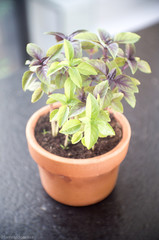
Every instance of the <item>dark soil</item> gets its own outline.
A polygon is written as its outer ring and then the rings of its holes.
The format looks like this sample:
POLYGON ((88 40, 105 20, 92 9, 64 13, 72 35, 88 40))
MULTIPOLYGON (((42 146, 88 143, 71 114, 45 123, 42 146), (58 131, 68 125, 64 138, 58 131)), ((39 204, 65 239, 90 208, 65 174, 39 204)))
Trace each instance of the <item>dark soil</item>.
POLYGON ((111 119, 110 123, 114 130, 116 134, 116 135, 111 137, 109 136, 105 138, 99 138, 97 144, 96 142, 94 151, 90 150, 89 150, 80 143, 79 143, 72 145, 71 142, 68 146, 68 149, 63 149, 60 145, 64 144, 65 135, 59 133, 56 137, 52 137, 51 132, 51 125, 49 121, 49 114, 46 115, 42 116, 41 116, 38 121, 35 128, 35 137, 38 143, 46 150, 56 155, 68 158, 74 158, 78 159, 80 158, 82 159, 94 157, 102 154, 106 153, 114 148, 120 141, 122 137, 122 129, 120 123, 116 121, 116 120, 112 114, 110 115, 111 119))

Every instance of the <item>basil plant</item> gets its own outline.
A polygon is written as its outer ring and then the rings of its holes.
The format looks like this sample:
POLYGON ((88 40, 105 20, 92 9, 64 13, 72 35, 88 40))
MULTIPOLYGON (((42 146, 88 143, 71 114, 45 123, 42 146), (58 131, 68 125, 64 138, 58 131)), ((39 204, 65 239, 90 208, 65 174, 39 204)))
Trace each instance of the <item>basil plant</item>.
POLYGON ((64 146, 66 147, 70 140, 73 144, 80 142, 88 149, 93 149, 99 137, 101 138, 114 135, 115 133, 110 123, 109 108, 119 112, 123 112, 122 99, 125 99, 130 106, 134 108, 136 103, 135 93, 138 93, 138 85, 141 83, 136 78, 132 77, 138 69, 146 74, 151 72, 149 64, 145 61, 135 56, 135 43, 141 38, 137 34, 128 32, 120 33, 113 37, 107 32, 103 30, 98 30, 98 35, 84 30, 79 30, 68 36, 57 32, 49 32, 48 34, 55 36, 57 43, 51 47, 44 53, 36 44, 30 43, 27 45, 26 49, 32 60, 27 60, 25 65, 29 65, 29 70, 25 72, 22 78, 22 87, 24 91, 28 90, 33 91, 31 102, 36 102, 42 97, 44 93, 48 95, 47 105, 50 104, 50 120, 52 128, 52 135, 56 136, 59 132, 66 135, 64 146), (53 109, 52 104, 56 102, 60 102, 61 106, 57 109, 53 109), (128 76, 125 71, 129 67, 132 76, 128 76), (64 89, 64 93, 53 93, 58 89, 64 89))

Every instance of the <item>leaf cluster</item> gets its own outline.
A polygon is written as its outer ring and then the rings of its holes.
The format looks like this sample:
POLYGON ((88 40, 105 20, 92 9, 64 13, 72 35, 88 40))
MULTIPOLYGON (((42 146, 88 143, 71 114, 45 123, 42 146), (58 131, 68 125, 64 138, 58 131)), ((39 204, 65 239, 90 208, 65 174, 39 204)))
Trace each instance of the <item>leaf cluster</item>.
POLYGON ((48 49, 45 54, 37 44, 29 43, 26 49, 28 54, 32 57, 32 61, 27 60, 26 62, 29 66, 29 70, 25 72, 22 78, 22 86, 24 91, 28 90, 33 91, 31 102, 37 102, 45 92, 48 96, 47 104, 52 104, 55 102, 61 102, 60 108, 52 110, 50 114, 50 121, 54 121, 57 123, 61 134, 70 135, 72 144, 80 142, 89 149, 93 148, 99 137, 111 136, 115 134, 110 124, 109 109, 110 108, 116 111, 123 112, 123 106, 121 100, 125 99, 131 107, 135 107, 136 102, 135 93, 139 92, 138 87, 140 81, 133 77, 137 70, 147 73, 151 72, 149 64, 145 61, 136 56, 135 43, 141 38, 137 34, 128 32, 116 34, 113 38, 107 31, 99 29, 97 34, 82 30, 77 31, 68 36, 62 33, 52 32, 47 33, 56 37, 57 43, 48 49), (54 90, 64 88, 64 93, 54 93, 54 90), (132 73, 130 77, 124 72, 128 67, 132 73), (123 51, 120 45, 125 45, 125 51, 123 51), (99 51, 98 58, 93 57, 99 51), (85 56, 84 52, 87 52, 88 57, 85 56))

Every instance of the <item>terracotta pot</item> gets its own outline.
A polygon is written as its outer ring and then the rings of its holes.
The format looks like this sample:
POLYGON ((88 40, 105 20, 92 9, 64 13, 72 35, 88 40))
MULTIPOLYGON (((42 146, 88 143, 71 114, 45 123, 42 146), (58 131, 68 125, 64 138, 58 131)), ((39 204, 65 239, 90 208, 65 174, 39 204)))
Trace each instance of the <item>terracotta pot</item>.
MULTIPOLYGON (((123 132, 123 136, 119 144, 112 150, 105 154, 96 157, 84 159, 78 159, 66 158, 55 155, 48 152, 39 145, 36 140, 34 134, 34 129, 37 122, 40 116, 46 114, 49 110, 49 106, 45 106, 33 114, 29 120, 26 127, 26 135, 28 143, 29 150, 32 157, 38 165, 42 184, 47 193, 54 199, 64 204, 74 206, 84 206, 93 204, 98 202, 104 199, 111 193, 115 186, 118 174, 120 164, 124 159, 127 153, 129 143, 131 134, 131 129, 128 121, 123 114, 115 112, 115 117, 120 123, 122 127, 123 132)), ((60 107, 58 103, 54 104, 54 108, 60 107)))

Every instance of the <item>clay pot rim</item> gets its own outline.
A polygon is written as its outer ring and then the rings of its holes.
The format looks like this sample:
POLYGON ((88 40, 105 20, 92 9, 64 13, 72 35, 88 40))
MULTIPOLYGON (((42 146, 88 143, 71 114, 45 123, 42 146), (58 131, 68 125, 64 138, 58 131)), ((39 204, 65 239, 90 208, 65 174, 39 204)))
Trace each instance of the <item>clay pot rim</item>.
MULTIPOLYGON (((42 148, 36 140, 34 134, 34 129, 36 124, 39 117, 49 112, 49 106, 45 106, 33 113, 33 114, 28 121, 27 125, 26 126, 26 135, 27 139, 29 139, 30 144, 34 150, 46 158, 50 159, 52 161, 59 163, 63 163, 69 165, 87 165, 99 163, 107 160, 108 161, 113 158, 114 158, 124 150, 124 149, 129 143, 131 135, 131 130, 129 122, 123 114, 118 112, 113 112, 115 116, 115 117, 120 123, 122 127, 123 132, 123 136, 121 140, 115 148, 114 148, 110 151, 104 154, 95 157, 83 159, 66 158, 51 153, 42 148)), ((57 109, 60 105, 59 103, 55 103, 53 107, 57 109)), ((121 160, 118 164, 120 164, 121 160)))

